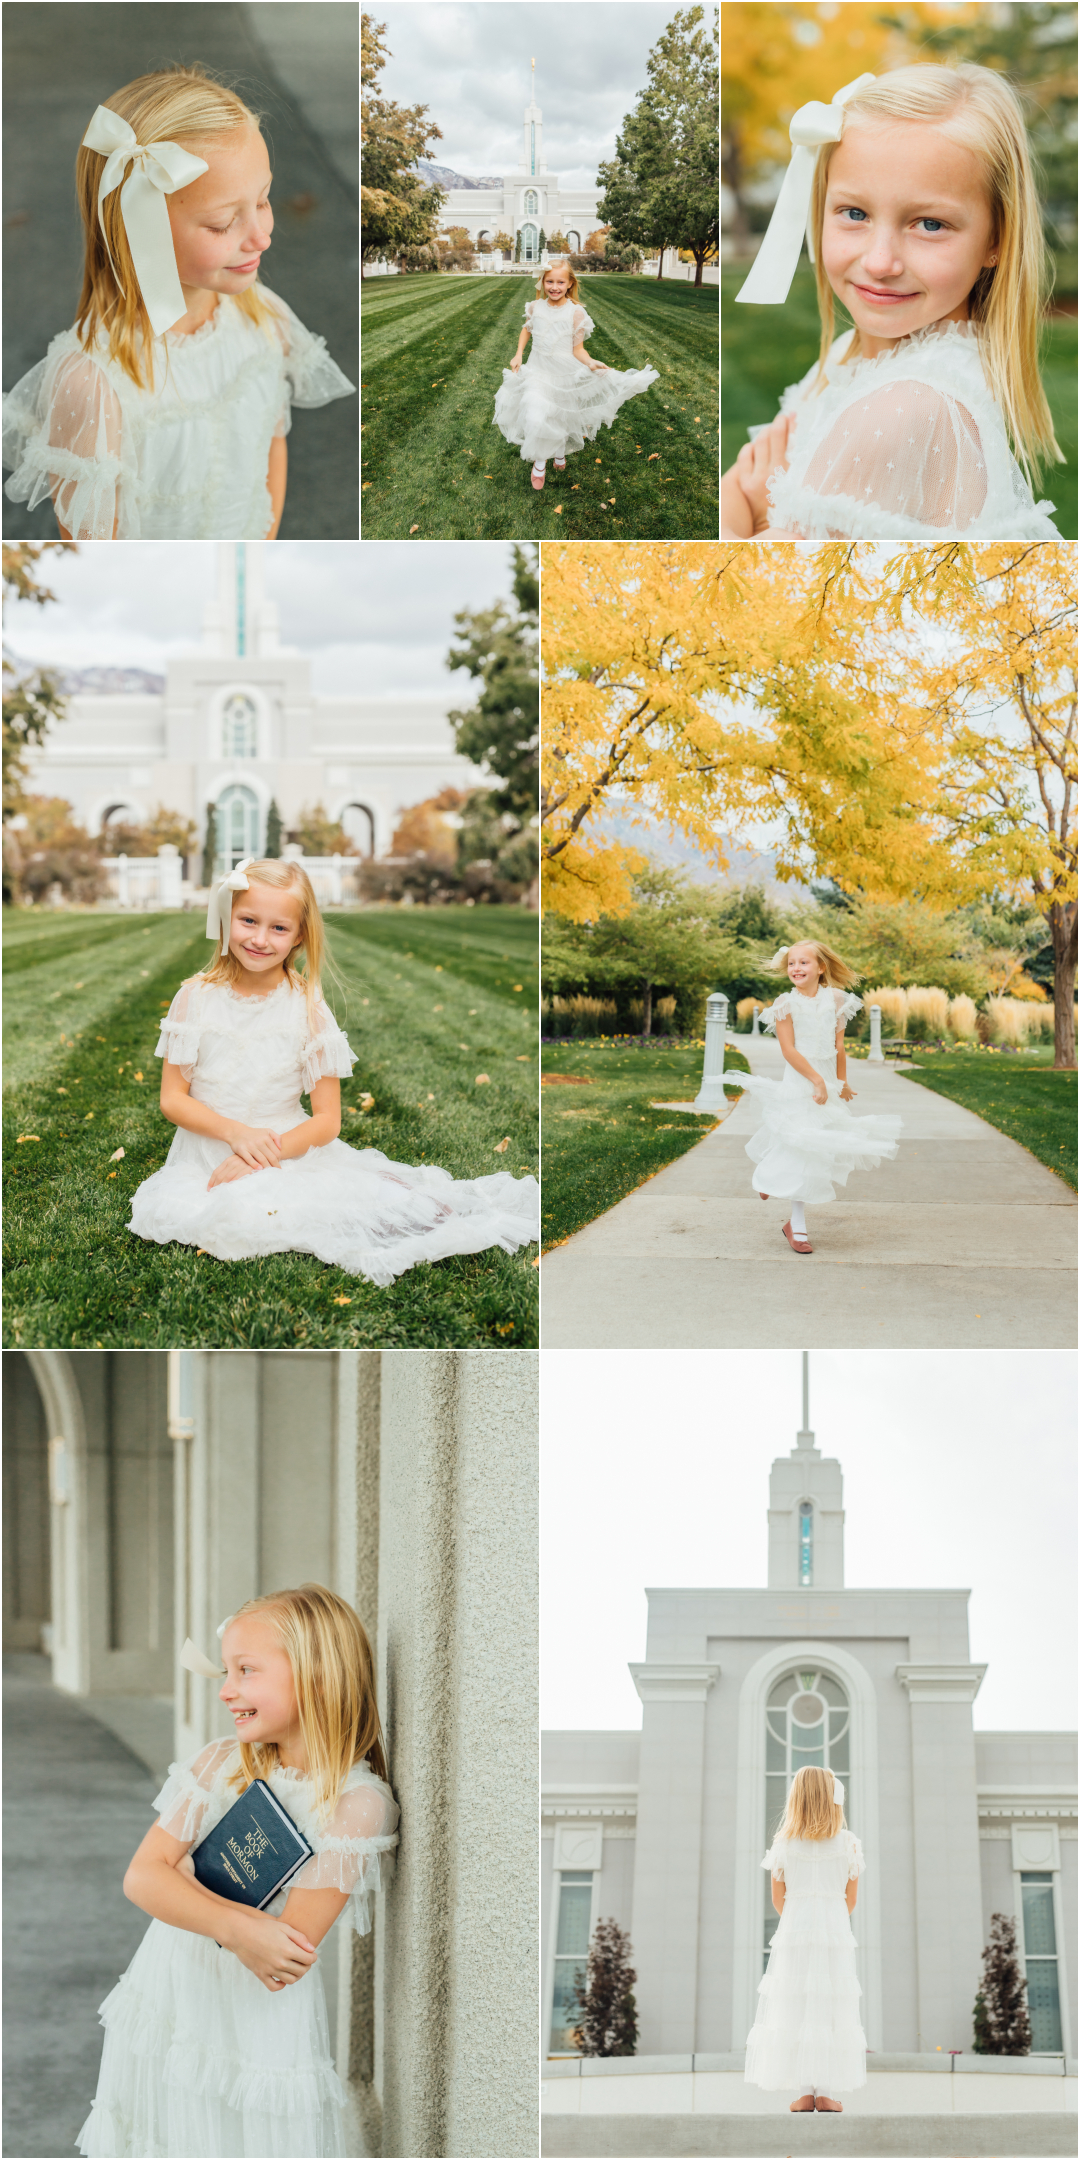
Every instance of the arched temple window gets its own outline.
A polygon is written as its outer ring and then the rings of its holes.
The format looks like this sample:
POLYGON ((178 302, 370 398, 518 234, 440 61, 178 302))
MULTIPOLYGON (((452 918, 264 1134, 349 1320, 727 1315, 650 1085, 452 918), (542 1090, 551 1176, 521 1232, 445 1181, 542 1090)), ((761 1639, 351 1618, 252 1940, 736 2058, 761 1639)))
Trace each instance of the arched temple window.
MULTIPOLYGON (((765 1850, 771 1844, 784 1812, 792 1780, 800 1767, 815 1766, 833 1770, 845 1783, 845 1811, 849 1824, 853 1820, 850 1781, 850 1708, 846 1690, 836 1678, 820 1670, 800 1669, 787 1671, 771 1688, 766 1709, 765 1850)), ((767 1895, 763 1950, 766 1958, 778 1918, 767 1895)))
POLYGON ((537 227, 527 223, 522 229, 523 257, 526 262, 536 262, 539 256, 537 227))
POLYGON ((235 785, 224 790, 216 803, 217 851, 224 859, 227 871, 231 871, 239 861, 259 853, 259 812, 256 797, 248 788, 235 785))
POLYGON ((524 208, 526 215, 535 216, 539 211, 539 199, 536 191, 530 189, 525 193, 524 208))
POLYGON ((257 711, 254 702, 245 695, 237 692, 226 701, 222 723, 222 755, 227 758, 241 759, 257 757, 258 752, 257 711))
POLYGON ((805 1500, 800 1503, 799 1514, 799 1581, 801 1587, 811 1587, 813 1579, 813 1507, 811 1501, 805 1500))

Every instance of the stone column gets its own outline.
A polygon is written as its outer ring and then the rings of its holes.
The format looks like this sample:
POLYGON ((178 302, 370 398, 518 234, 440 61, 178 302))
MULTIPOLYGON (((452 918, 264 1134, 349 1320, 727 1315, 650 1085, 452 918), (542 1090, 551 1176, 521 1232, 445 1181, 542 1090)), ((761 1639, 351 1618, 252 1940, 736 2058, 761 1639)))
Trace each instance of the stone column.
POLYGON ((881 1007, 875 1004, 870 1006, 870 1049, 868 1057, 868 1063, 882 1064, 885 1062, 881 1045, 881 1007))
POLYGON ((971 2050, 973 2005, 979 1979, 983 1936, 975 1746, 971 1707, 986 1669, 986 1665, 917 1663, 897 1665, 896 1676, 910 1696, 919 2052, 971 2050))
POLYGON ((707 1695, 721 1672, 718 1664, 702 1662, 671 1664, 657 1662, 629 1666, 644 1707, 640 1762, 633 1909, 633 1942, 640 2024, 639 2053, 690 2055, 696 2044, 705 1715, 707 1695))
POLYGON ((709 995, 706 1002, 705 1050, 702 1082, 693 1106, 698 1112, 714 1112, 726 1107, 723 1083, 725 1041, 728 1013, 728 999, 724 993, 717 992, 709 995))

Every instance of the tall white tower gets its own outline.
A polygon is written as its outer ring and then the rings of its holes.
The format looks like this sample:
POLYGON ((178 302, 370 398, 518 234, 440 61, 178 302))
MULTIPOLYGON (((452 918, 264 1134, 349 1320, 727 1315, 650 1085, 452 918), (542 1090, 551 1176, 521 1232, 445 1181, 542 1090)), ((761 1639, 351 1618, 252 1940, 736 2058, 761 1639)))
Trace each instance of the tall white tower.
POLYGON ((202 650, 219 656, 246 659, 267 657, 280 651, 277 607, 263 596, 263 542, 237 541, 217 543, 217 593, 205 606, 203 617, 202 650))
POLYGON ((528 177, 534 179, 546 172, 546 164, 542 152, 542 113, 535 100, 535 58, 531 63, 530 101, 524 112, 524 151, 523 170, 528 177))
POLYGON ((844 1587, 843 1535, 844 1515, 841 1465, 837 1459, 823 1459, 809 1427, 809 1353, 802 1353, 802 1426, 790 1455, 775 1459, 770 1473, 768 1587, 785 1591, 800 1588, 837 1590, 844 1587))

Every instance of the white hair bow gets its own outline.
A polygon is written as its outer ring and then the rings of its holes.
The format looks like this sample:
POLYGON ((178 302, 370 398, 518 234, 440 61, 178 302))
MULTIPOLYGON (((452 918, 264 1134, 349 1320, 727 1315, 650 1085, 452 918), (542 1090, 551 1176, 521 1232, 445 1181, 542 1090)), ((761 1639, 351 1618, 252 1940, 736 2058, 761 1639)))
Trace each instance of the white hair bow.
POLYGON ((789 948, 785 946, 778 949, 769 964, 770 968, 777 968, 782 965, 786 957, 789 948))
POLYGON ((245 858, 226 876, 213 884, 207 909, 206 936, 211 939, 220 939, 221 954, 225 955, 228 951, 231 926, 232 895, 250 887, 246 872, 254 858, 245 858))
MULTIPOLYGON (((210 1678, 225 1677, 225 1668, 220 1665, 214 1665, 194 1644, 191 1639, 186 1638, 179 1661, 183 1667, 193 1673, 210 1678)), ((235 1616, 228 1616, 216 1630, 219 1641, 235 1616)))
POLYGON ((107 196, 123 182, 120 199, 122 219, 139 288, 155 336, 162 334, 187 312, 178 274, 165 196, 191 183, 209 169, 207 163, 170 140, 141 146, 128 122, 110 108, 99 105, 84 136, 82 144, 107 158, 98 189, 98 217, 116 282, 123 292, 105 231, 103 208, 107 196), (130 161, 133 168, 125 182, 124 174, 130 161))
POLYGON ((819 147, 842 139, 844 105, 875 78, 865 73, 835 94, 829 105, 814 100, 796 110, 788 131, 794 149, 764 238, 746 281, 736 297, 737 301, 758 304, 778 304, 786 300, 799 258, 804 233, 811 261, 815 260, 809 221, 814 174, 819 147))
POLYGON ((835 1804, 843 1805, 845 1794, 845 1789, 841 1781, 834 1774, 833 1783, 833 1800, 835 1804))

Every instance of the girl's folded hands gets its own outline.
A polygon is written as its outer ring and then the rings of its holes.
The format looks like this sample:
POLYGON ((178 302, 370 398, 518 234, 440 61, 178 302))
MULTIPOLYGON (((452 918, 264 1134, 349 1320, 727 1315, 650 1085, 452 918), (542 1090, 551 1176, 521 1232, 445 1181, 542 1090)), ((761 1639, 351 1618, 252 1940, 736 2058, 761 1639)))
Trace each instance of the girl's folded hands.
POLYGON ((281 1164, 281 1136, 268 1130, 237 1124, 226 1135, 233 1149, 234 1155, 251 1170, 266 1167, 276 1168, 281 1164))
POLYGON ((207 1184, 208 1191, 216 1187, 254 1173, 254 1167, 235 1153, 228 1157, 215 1168, 207 1184))
POLYGON ((752 513, 755 536, 765 532, 770 522, 771 512, 768 495, 768 484, 773 472, 786 468, 788 461, 788 443, 794 416, 784 414, 739 451, 735 469, 740 486, 752 513))
POLYGON ((228 1946, 238 1958, 271 1993, 280 1993, 282 1985, 293 1984, 303 1977, 317 1960, 317 1950, 301 1931, 268 1914, 237 1906, 235 1919, 229 1929, 230 1939, 228 1946))

